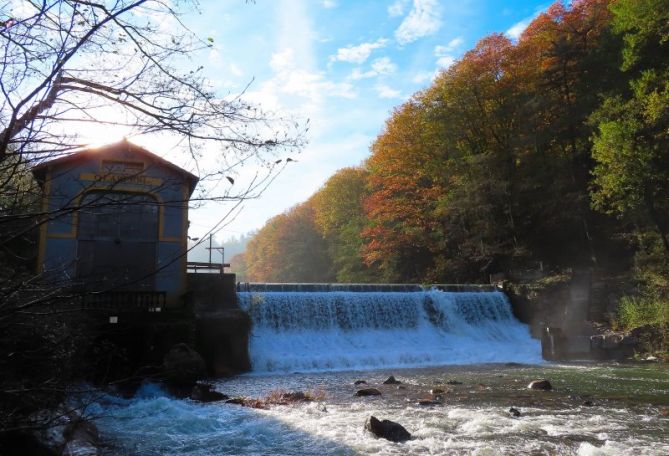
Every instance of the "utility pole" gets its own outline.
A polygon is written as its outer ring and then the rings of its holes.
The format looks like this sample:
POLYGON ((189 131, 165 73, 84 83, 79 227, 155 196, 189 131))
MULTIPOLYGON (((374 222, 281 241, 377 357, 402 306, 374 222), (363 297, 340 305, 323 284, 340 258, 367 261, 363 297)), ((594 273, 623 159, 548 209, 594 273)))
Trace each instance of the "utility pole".
POLYGON ((212 235, 210 235, 209 238, 209 247, 206 249, 209 250, 209 263, 211 266, 212 262, 212 251, 215 250, 220 252, 222 256, 221 267, 221 273, 223 273, 226 265, 224 259, 224 248, 223 246, 215 247, 212 246, 212 235))

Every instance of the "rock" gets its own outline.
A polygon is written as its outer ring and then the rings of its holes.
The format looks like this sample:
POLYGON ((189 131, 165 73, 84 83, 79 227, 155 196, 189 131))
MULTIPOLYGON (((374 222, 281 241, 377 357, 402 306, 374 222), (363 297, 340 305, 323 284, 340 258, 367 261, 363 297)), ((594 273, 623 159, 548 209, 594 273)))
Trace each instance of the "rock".
POLYGON ((197 380, 206 375, 206 366, 204 361, 200 354, 186 344, 182 343, 174 345, 164 357, 163 368, 166 379, 173 386, 180 387, 193 386, 197 380))
POLYGON ((430 391, 432 395, 438 395, 443 394, 446 392, 442 389, 438 388, 435 388, 430 391))
POLYGON ((379 421, 376 417, 372 416, 365 422, 365 429, 376 436, 395 442, 402 442, 411 439, 411 435, 401 424, 388 420, 379 421))
POLYGON ((594 406, 594 403, 590 400, 586 400, 585 401, 584 400, 582 404, 583 406, 587 406, 589 407, 594 406))
POLYGON ((210 402, 214 402, 229 399, 230 398, 226 395, 213 389, 214 388, 212 385, 204 383, 197 383, 193 388, 190 397, 193 400, 206 403, 210 402))
POLYGON ((422 399, 424 400, 418 400, 418 405, 423 406, 428 406, 443 405, 442 403, 437 400, 422 399))
POLYGON ((514 417, 519 417, 521 416, 521 412, 517 409, 513 407, 512 406, 509 410, 509 413, 514 417))
POLYGON ((373 396, 377 396, 381 395, 381 393, 378 389, 372 388, 368 388, 366 389, 362 389, 357 391, 355 395, 360 397, 373 396))
POLYGON ((235 397, 237 398, 232 398, 225 401, 226 404, 241 405, 245 405, 245 399, 240 397, 235 397))
POLYGON ((405 390, 408 388, 404 385, 398 385, 397 388, 399 390, 405 390))
POLYGON ((364 380, 356 380, 354 383, 354 385, 362 385, 362 384, 366 385, 368 383, 364 380))
POLYGON ((283 392, 280 396, 280 401, 287 402, 294 402, 307 401, 308 399, 305 393, 301 391, 295 391, 291 392, 283 392))
POLYGON ((464 383, 456 380, 450 380, 446 382, 446 384, 451 385, 461 385, 464 383))
POLYGON ((544 379, 542 380, 536 380, 529 383, 527 387, 529 389, 538 390, 549 391, 553 389, 551 384, 548 380, 544 379))
POLYGON ((64 432, 67 442, 61 454, 71 456, 97 456, 99 453, 98 449, 99 441, 98 429, 92 422, 81 419, 74 420, 66 426, 64 432))
POLYGON ((384 384, 398 384, 403 383, 395 379, 395 377, 391 375, 391 376, 386 379, 383 383, 384 384))

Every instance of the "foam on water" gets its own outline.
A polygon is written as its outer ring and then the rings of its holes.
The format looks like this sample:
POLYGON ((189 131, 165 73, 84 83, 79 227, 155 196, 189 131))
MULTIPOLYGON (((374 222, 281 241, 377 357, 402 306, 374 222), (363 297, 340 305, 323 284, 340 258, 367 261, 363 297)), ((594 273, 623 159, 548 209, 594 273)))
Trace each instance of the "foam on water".
POLYGON ((250 314, 253 321, 250 349, 254 372, 304 372, 330 370, 349 370, 375 368, 506 362, 539 363, 541 359, 540 343, 530 337, 528 327, 515 319, 506 296, 499 292, 366 292, 337 291, 329 292, 238 292, 240 306, 250 314))

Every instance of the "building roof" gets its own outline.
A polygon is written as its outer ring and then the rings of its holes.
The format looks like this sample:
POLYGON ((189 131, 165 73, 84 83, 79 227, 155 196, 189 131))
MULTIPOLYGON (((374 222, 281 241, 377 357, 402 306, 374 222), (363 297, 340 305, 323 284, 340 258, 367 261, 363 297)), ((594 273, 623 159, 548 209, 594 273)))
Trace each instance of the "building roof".
POLYGON ((106 152, 116 151, 124 149, 128 151, 143 157, 173 171, 182 176, 189 184, 189 190, 191 195, 200 178, 142 147, 131 142, 124 138, 123 140, 113 143, 98 147, 88 147, 76 150, 70 154, 38 164, 32 168, 32 172, 41 186, 44 182, 47 171, 50 168, 63 165, 83 159, 88 158, 96 158, 103 157, 106 152))

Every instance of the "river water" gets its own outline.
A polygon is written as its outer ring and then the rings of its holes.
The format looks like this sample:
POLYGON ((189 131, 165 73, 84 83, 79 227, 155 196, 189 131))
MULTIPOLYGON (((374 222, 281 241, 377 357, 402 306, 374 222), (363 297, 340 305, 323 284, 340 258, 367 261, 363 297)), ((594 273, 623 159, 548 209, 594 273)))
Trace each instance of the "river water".
POLYGON ((96 418, 107 455, 365 455, 669 455, 669 370, 666 365, 548 364, 541 360, 539 342, 530 338, 528 328, 515 320, 502 293, 449 293, 433 291, 412 293, 359 293, 339 291, 332 293, 240 293, 240 304, 251 314, 254 325, 250 344, 254 373, 213 381, 217 390, 234 397, 262 398, 276 391, 307 391, 319 400, 256 409, 223 403, 202 404, 172 397, 156 385, 146 384, 133 400, 104 395, 94 398, 85 411, 96 418), (376 438, 364 430, 364 422, 372 415, 401 423, 414 437, 404 444, 376 438), (529 381, 547 377, 555 387, 551 392, 527 390, 529 381), (439 404, 427 406, 417 404, 438 389, 445 390, 439 404), (379 388, 382 396, 358 397, 354 395, 361 386, 379 388), (384 386, 383 381, 393 374, 402 384, 384 386), (512 406, 522 413, 517 418, 508 411, 512 406), (365 380, 367 385, 355 386, 356 380, 365 380))

